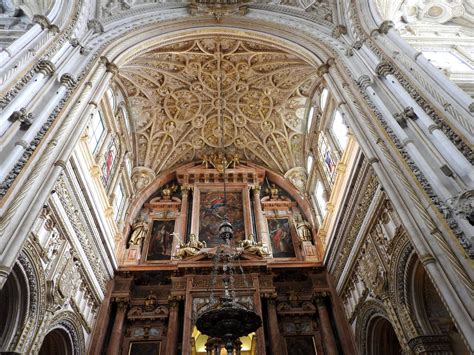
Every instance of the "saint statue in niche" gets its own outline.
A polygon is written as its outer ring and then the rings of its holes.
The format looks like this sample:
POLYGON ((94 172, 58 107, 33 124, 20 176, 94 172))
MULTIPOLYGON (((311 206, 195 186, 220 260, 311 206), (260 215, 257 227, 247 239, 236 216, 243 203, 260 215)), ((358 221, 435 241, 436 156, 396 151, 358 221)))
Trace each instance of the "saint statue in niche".
POLYGON ((159 260, 167 260, 171 259, 173 236, 175 220, 154 220, 148 249, 147 259, 148 261, 159 260))
POLYGON ((273 218, 268 220, 268 224, 273 254, 273 257, 295 257, 295 253, 293 245, 292 240, 288 218, 273 218))
POLYGON ((149 229, 149 225, 148 224, 143 216, 139 216, 135 222, 132 226, 132 232, 131 236, 129 240, 129 247, 133 245, 141 245, 143 240, 147 235, 149 229))
POLYGON ((295 213, 294 217, 295 219, 295 226, 298 236, 298 237, 301 242, 306 241, 312 241, 312 239, 311 226, 309 222, 305 221, 299 213, 295 213))

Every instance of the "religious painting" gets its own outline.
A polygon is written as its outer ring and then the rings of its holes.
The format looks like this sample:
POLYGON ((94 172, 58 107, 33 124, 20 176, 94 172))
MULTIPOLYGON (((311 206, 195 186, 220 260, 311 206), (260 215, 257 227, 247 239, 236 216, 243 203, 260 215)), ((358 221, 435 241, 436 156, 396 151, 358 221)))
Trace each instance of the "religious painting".
POLYGON ((285 337, 286 347, 288 355, 316 355, 316 349, 313 336, 292 336, 290 337, 285 337))
POLYGON ((147 255, 147 261, 170 260, 172 253, 172 248, 173 236, 175 221, 173 220, 154 220, 153 223, 147 255))
POLYGON ((295 257, 295 253, 291 235, 290 226, 288 218, 273 218, 268 220, 268 225, 270 237, 271 244, 273 253, 273 257, 279 258, 288 257, 295 257))
POLYGON ((218 229, 226 213, 233 227, 234 235, 234 241, 236 244, 245 239, 245 230, 243 204, 243 197, 241 191, 232 191, 226 193, 226 209, 224 206, 224 193, 221 191, 202 191, 200 197, 200 216, 199 221, 200 225, 199 232, 199 240, 206 242, 208 248, 216 246, 221 243, 218 237, 218 229))
POLYGON ((143 341, 139 342, 131 342, 130 345, 129 351, 128 355, 160 355, 161 342, 159 341, 143 341))

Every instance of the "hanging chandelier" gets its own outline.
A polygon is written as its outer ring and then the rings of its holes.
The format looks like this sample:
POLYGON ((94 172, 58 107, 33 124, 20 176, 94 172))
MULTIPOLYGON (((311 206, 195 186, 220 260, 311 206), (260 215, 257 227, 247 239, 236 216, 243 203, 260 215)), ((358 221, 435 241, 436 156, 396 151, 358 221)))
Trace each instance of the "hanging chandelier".
MULTIPOLYGON (((240 343, 239 338, 251 334, 261 327, 262 323, 260 316, 254 311, 252 303, 239 302, 235 290, 235 279, 237 272, 235 263, 240 257, 241 252, 232 246, 233 232, 233 227, 227 216, 226 181, 226 164, 222 164, 223 168, 224 202, 224 216, 218 230, 218 237, 222 242, 217 248, 213 259, 214 265, 212 275, 210 300, 209 304, 198 313, 196 324, 197 329, 203 334, 217 341, 216 352, 222 344, 227 351, 228 355, 234 354, 234 350, 240 353, 238 344, 240 343), (216 286, 218 278, 222 279, 223 290, 216 296, 216 286)), ((222 56, 219 48, 217 52, 217 86, 219 101, 221 100, 222 82, 222 56)), ((220 123, 222 156, 225 157, 225 145, 224 141, 225 135, 224 119, 221 110, 220 103, 217 107, 217 113, 220 123)), ((245 281, 245 276, 242 267, 239 267, 241 276, 245 281)))

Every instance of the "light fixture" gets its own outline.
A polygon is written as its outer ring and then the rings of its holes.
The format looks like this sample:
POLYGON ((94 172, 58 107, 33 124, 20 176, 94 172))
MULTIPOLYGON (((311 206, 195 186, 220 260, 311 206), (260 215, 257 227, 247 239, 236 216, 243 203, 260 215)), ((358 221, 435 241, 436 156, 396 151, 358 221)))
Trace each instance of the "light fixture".
MULTIPOLYGON (((233 227, 227 216, 226 164, 223 164, 224 206, 224 216, 219 227, 218 236, 222 243, 218 245, 213 259, 214 265, 211 282, 210 299, 209 304, 202 308, 197 317, 196 326, 199 331, 209 337, 208 343, 206 347, 208 354, 220 354, 220 349, 223 345, 229 354, 239 355, 241 343, 239 338, 254 332, 263 325, 260 317, 253 309, 253 303, 247 304, 238 301, 235 290, 235 276, 237 271, 233 263, 239 259, 241 253, 230 243, 233 238, 233 227), (216 298, 216 288, 217 280, 222 277, 223 292, 216 298)), ((217 53, 217 87, 219 102, 221 102, 222 82, 222 56, 219 45, 217 53)), ((223 159, 225 159, 225 126, 220 104, 217 104, 217 110, 221 131, 220 143, 223 159)), ((245 279, 242 267, 239 267, 243 279, 245 279)))

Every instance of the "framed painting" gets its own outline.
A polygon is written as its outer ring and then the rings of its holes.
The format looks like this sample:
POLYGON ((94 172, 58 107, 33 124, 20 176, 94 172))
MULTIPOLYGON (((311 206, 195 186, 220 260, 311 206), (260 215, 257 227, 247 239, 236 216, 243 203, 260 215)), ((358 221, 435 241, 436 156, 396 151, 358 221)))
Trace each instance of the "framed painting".
POLYGON ((317 352, 313 336, 292 336, 290 337, 285 337, 286 349, 288 355, 317 355, 317 352))
POLYGON ((212 247, 217 246, 220 242, 218 235, 218 230, 219 226, 222 222, 225 213, 232 224, 234 233, 234 240, 236 244, 245 239, 245 228, 243 202, 243 198, 242 191, 226 191, 227 209, 224 209, 224 195, 223 191, 201 191, 200 198, 199 231, 199 241, 205 241, 208 247, 212 247))
POLYGON ((138 342, 130 342, 129 350, 128 355, 160 355, 161 349, 161 342, 159 341, 142 341, 138 342))
POLYGON ((175 223, 175 220, 153 220, 152 231, 151 229, 150 240, 148 246, 147 256, 146 260, 149 261, 170 260, 172 253, 173 235, 175 223))
POLYGON ((292 239, 289 220, 286 216, 285 218, 274 218, 268 219, 268 228, 270 236, 270 240, 273 253, 273 257, 277 258, 292 257, 296 257, 292 239))

